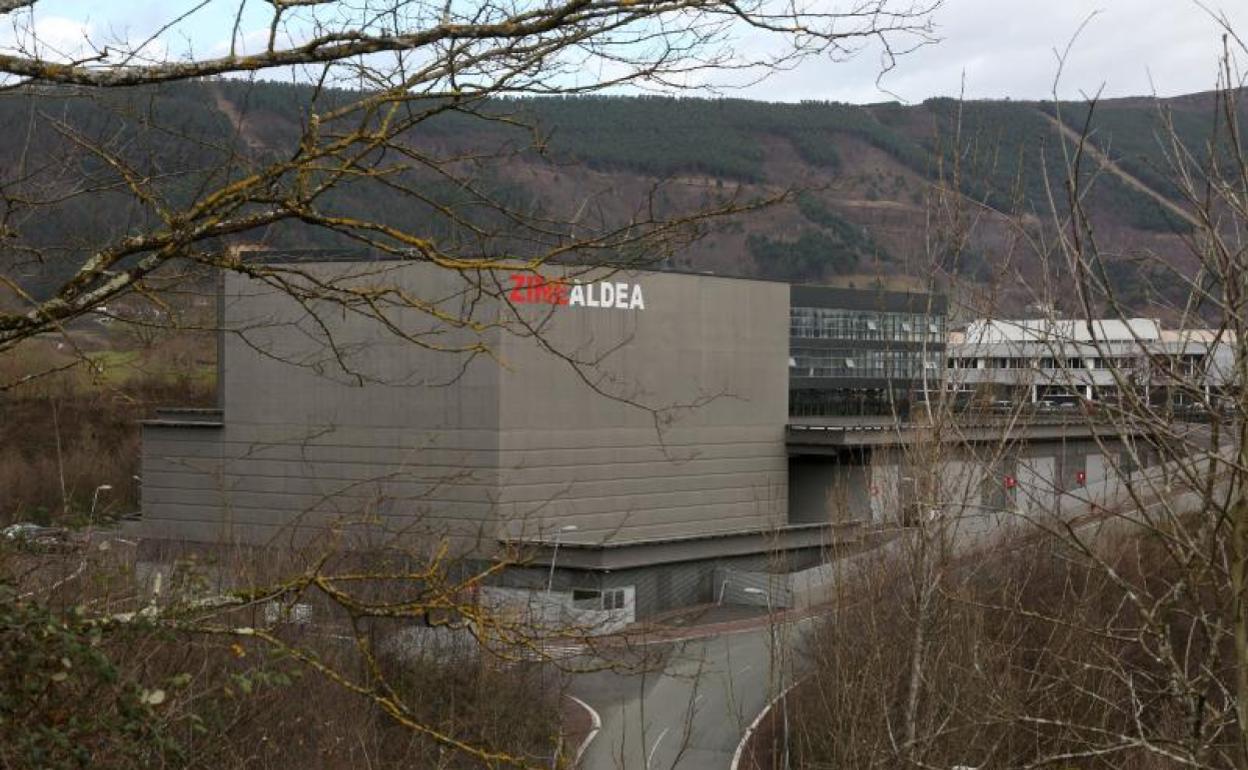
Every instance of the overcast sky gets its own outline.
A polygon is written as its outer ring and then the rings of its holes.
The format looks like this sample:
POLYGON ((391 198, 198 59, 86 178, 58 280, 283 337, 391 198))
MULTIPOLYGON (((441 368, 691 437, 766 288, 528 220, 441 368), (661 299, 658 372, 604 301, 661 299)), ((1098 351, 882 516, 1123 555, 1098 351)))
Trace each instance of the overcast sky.
MULTIPOLYGON (((882 80, 882 86, 897 97, 880 90, 874 81, 879 69, 879 51, 864 51, 852 62, 807 61, 800 69, 780 75, 748 93, 753 97, 775 100, 821 99, 862 103, 900 98, 914 103, 932 96, 957 96, 963 87, 969 98, 1045 99, 1051 96, 1057 65, 1054 49, 1063 49, 1090 15, 1094 14, 1073 46, 1061 83, 1062 97, 1074 97, 1103 88, 1106 96, 1169 95, 1209 90, 1216 85, 1221 30, 1196 3, 1186 0, 948 0, 936 16, 941 42, 908 55, 882 80)), ((1248 41, 1248 0, 1225 4, 1210 0, 1205 7, 1224 14, 1248 41)), ((1248 54, 1240 51, 1240 62, 1248 68, 1248 54)))
MULTIPOLYGON (((752 98, 789 101, 812 99, 863 103, 896 99, 915 103, 932 96, 956 96, 964 88, 968 98, 1045 99, 1051 94, 1057 66, 1054 50, 1064 48, 1086 19, 1091 18, 1073 47, 1060 88, 1063 98, 1075 98, 1103 87, 1104 96, 1160 94, 1164 96, 1211 89, 1216 83, 1221 31, 1208 14, 1193 0, 947 0, 935 17, 939 42, 905 56, 877 87, 880 62, 879 49, 867 48, 849 62, 807 59, 797 69, 775 75, 762 84, 732 94, 752 98)), ((226 52, 235 15, 221 10, 238 7, 234 3, 193 0, 39 0, 33 16, 42 41, 70 53, 80 49, 84 34, 98 40, 114 34, 134 41, 144 39, 168 22, 175 9, 199 9, 157 36, 145 52, 159 59, 164 53, 218 55, 226 52)), ((264 38, 270 6, 260 0, 249 0, 242 25, 245 41, 259 44, 264 38)), ((1248 0, 1207 0, 1211 11, 1225 15, 1248 41, 1248 0)), ((22 31, 0 27, 0 49, 22 31)), ((31 17, 12 14, 8 25, 31 17)), ((1240 51, 1240 61, 1248 68, 1248 54, 1240 51)), ((287 76, 275 70, 264 76, 279 78, 287 76)))

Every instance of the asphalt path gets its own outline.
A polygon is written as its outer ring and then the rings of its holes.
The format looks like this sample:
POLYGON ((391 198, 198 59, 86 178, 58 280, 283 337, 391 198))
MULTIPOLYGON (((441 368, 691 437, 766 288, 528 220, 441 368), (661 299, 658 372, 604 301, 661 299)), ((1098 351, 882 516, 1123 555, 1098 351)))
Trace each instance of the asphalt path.
MULTIPOLYGON (((647 645, 652 661, 636 670, 602 671, 578 675, 571 684, 571 692, 591 705, 601 716, 602 728, 584 756, 581 767, 587 770, 721 770, 728 768, 739 740, 753 719, 790 681, 801 636, 812 626, 811 618, 775 623, 743 622, 740 628, 723 630, 709 637, 647 645), (771 650, 775 639, 777 655, 771 650)), ((616 662, 627 667, 629 660, 622 656, 616 662)))

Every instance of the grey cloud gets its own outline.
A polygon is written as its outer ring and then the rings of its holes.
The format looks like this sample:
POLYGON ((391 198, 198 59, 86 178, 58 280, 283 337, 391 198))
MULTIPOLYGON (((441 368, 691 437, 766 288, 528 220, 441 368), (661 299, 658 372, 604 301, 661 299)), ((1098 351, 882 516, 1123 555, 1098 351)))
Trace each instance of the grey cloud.
MULTIPOLYGON (((1096 13, 1071 48, 1059 90, 1064 99, 1103 89, 1105 97, 1157 93, 1164 96, 1211 89, 1216 82, 1221 30, 1196 3, 1183 0, 1109 0, 1098 3, 1075 0, 1048 3, 1013 0, 949 0, 937 17, 941 42, 905 56, 882 80, 883 91, 875 83, 879 70, 879 49, 868 48, 850 62, 808 61, 793 71, 778 74, 759 87, 745 89, 741 96, 774 100, 822 99, 862 103, 894 99, 915 102, 934 96, 957 96, 963 87, 968 98, 1046 99, 1051 95, 1058 64, 1054 52, 1064 48, 1090 14, 1096 13)), ((1224 9, 1229 20, 1248 40, 1248 8, 1224 9)))

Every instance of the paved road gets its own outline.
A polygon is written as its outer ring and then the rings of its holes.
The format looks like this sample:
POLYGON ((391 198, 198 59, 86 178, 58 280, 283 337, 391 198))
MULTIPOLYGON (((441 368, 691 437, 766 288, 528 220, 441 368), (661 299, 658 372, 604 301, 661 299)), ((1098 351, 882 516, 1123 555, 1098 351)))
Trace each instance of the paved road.
POLYGON ((745 728, 788 680, 798 636, 811 626, 809 621, 776 626, 777 649, 789 651, 779 656, 773 668, 771 647, 772 629, 766 626, 728 632, 713 637, 649 647, 660 659, 647 670, 635 672, 599 672, 577 676, 571 691, 599 711, 603 727, 584 757, 582 767, 586 770, 726 770, 745 728))

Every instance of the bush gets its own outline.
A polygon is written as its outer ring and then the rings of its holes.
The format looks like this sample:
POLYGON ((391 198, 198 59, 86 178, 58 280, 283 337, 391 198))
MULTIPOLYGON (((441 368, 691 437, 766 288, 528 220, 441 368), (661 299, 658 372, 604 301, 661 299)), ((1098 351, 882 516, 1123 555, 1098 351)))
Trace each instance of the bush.
POLYGON ((925 628, 916 628, 915 597, 904 579, 886 578, 886 570, 855 586, 854 602, 821 628, 809 649, 814 675, 794 694, 792 744, 796 767, 954 766, 991 767, 1048 766, 1053 758, 1067 757, 1056 767, 1145 768, 1178 766, 1126 737, 1138 736, 1155 746, 1203 742, 1211 752, 1232 751, 1233 713, 1225 698, 1232 679, 1227 649, 1214 650, 1202 632, 1202 621, 1227 611, 1210 584, 1188 583, 1185 609, 1146 621, 1126 598, 1127 590, 1154 597, 1176 583, 1176 569, 1159 542, 1126 537, 1106 554, 1114 574, 1045 542, 965 560, 946 574, 925 628), (905 714, 911 692, 915 644, 923 645, 914 746, 903 746, 905 714), (1178 681, 1195 684, 1209 716, 1193 737, 1188 696, 1178 681), (1154 652, 1154 645, 1177 645, 1188 671, 1171 671, 1154 652))
MULTIPOLYGON (((161 618, 117 620, 120 610, 137 608, 134 575, 126 559, 111 551, 36 556, 8 550, 0 541, 0 768, 102 768, 173 767, 199 770, 345 768, 476 768, 481 762, 430 737, 433 730, 473 747, 517 758, 531 766, 549 766, 560 728, 558 682, 533 666, 503 665, 475 646, 457 658, 397 654, 391 641, 404 622, 363 619, 351 627, 319 605, 317 627, 280 626, 270 629, 289 651, 247 635, 196 632, 196 621, 185 612, 164 608, 161 618), (398 698, 419 730, 399 723, 373 700, 296 659, 289 650, 317 661, 361 687, 398 698), (372 679, 370 659, 379 662, 383 680, 372 679), (365 646, 357 646, 352 630, 362 632, 365 646)), ((263 626, 262 614, 254 607, 198 618, 217 629, 263 626)), ((165 585, 169 597, 196 581, 176 579, 165 585)), ((249 574, 251 565, 231 564, 233 573, 249 574)), ((274 567, 271 553, 261 567, 274 567)))

